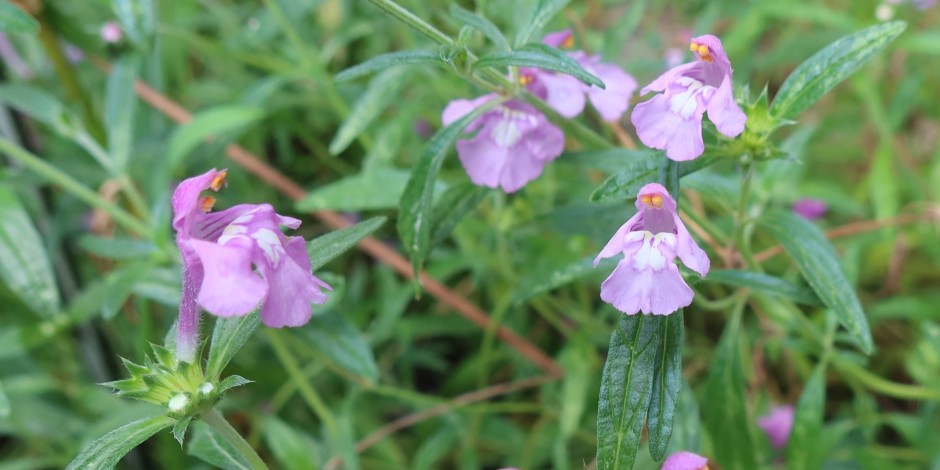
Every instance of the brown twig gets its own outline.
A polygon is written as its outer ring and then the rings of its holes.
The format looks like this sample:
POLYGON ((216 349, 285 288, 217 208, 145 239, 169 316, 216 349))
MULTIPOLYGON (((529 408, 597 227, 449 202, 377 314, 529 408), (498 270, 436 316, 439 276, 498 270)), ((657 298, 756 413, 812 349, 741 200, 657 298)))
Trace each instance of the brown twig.
MULTIPOLYGON (((356 453, 361 453, 390 435, 397 431, 434 417, 441 415, 455 408, 482 401, 498 396, 538 386, 557 379, 553 376, 545 375, 507 383, 503 383, 460 395, 455 398, 450 402, 437 405, 428 409, 401 417, 389 423, 374 431, 356 444, 356 453)), ((340 457, 334 457, 325 465, 325 469, 337 469, 341 462, 340 457)))
MULTIPOLYGON (((298 200, 306 197, 306 191, 298 184, 242 147, 233 144, 226 147, 226 155, 237 164, 272 186, 286 196, 294 200, 298 200)), ((492 320, 482 309, 453 291, 433 277, 421 270, 420 278, 425 290, 444 304, 452 308, 467 319, 483 329, 489 329, 492 320)), ((495 329, 497 337, 532 362, 555 378, 563 377, 564 372, 561 366, 529 341, 503 326, 499 326, 495 329)), ((141 99, 177 123, 184 124, 192 120, 192 114, 184 108, 138 79, 135 83, 135 91, 141 99)), ((366 237, 358 243, 359 248, 383 263, 393 268, 406 278, 413 279, 412 265, 396 251, 373 237, 366 237)), ((353 224, 337 213, 325 210, 311 212, 314 216, 333 229, 345 228, 353 224)), ((100 59, 92 58, 92 62, 107 73, 111 70, 110 65, 100 59)))

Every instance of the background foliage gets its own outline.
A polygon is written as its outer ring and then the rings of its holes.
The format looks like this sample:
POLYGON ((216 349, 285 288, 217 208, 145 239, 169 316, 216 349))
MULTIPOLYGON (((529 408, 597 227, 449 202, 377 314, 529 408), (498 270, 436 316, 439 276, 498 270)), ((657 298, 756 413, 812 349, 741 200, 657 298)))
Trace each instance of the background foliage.
MULTIPOLYGON (((12 156, 22 146, 41 160, 8 159, 0 180, 0 468, 63 468, 97 437, 154 412, 151 406, 119 399, 97 384, 124 377, 119 356, 138 360, 163 338, 176 316, 181 269, 169 224, 169 196, 175 182, 213 167, 229 167, 229 185, 218 205, 270 201, 281 213, 304 218, 300 234, 312 239, 328 228, 305 211, 334 210, 353 220, 382 216, 392 219, 375 233, 386 246, 404 252, 398 203, 422 153, 440 151, 441 177, 428 183, 437 224, 421 235, 435 246, 423 253, 426 271, 560 363, 566 374, 485 401, 463 395, 496 384, 538 377, 541 370, 491 329, 482 330, 384 264, 355 250, 330 261, 318 271, 336 290, 303 329, 255 332, 226 371, 254 381, 227 394, 220 408, 273 468, 325 468, 342 459, 349 468, 579 468, 595 461, 601 371, 621 315, 598 299, 598 286, 612 265, 589 270, 589 260, 633 210, 623 191, 608 191, 608 175, 657 172, 644 166, 650 151, 599 148, 569 135, 568 151, 520 193, 511 195, 471 187, 450 146, 427 145, 447 101, 483 93, 446 66, 381 67, 358 76, 336 74, 389 51, 426 50, 414 63, 447 57, 442 49, 366 2, 346 0, 153 2, 43 1, 36 22, 0 2, 6 39, 24 61, 17 68, 7 58, 0 87, 2 150, 12 156), (225 158, 225 145, 236 141, 309 191, 296 205, 262 178, 225 158), (135 76, 194 113, 191 123, 178 125, 134 95, 135 76), (371 434, 398 417, 426 410, 438 410, 386 435, 371 434), (104 44, 97 32, 105 21, 119 21, 126 37, 118 44, 104 44), (82 59, 64 56, 75 47, 85 52, 82 59), (114 65, 110 76, 102 71, 101 60, 114 65)), ((775 111, 798 122, 777 132, 785 158, 757 165, 748 209, 768 216, 753 229, 754 250, 773 281, 715 272, 696 286, 696 302, 686 310, 681 391, 669 450, 692 450, 715 459, 724 468, 773 467, 785 457, 793 468, 940 468, 940 367, 938 203, 940 199, 940 124, 938 8, 923 11, 905 2, 890 8, 909 25, 901 37, 805 111, 797 96, 775 111), (850 330, 841 330, 803 280, 802 272, 835 272, 861 301, 846 308, 871 326, 872 355, 850 330), (755 425, 755 418, 781 402, 798 404, 798 420, 789 449, 778 456, 755 425), (826 231, 838 254, 837 265, 806 271, 818 258, 797 253, 825 240, 811 225, 826 231), (802 197, 822 198, 830 207, 824 219, 810 223, 787 213, 791 204, 802 197), (742 286, 754 294, 738 306, 713 302, 742 286)), ((686 50, 692 34, 718 33, 735 68, 735 82, 750 102, 766 84, 774 97, 797 65, 829 43, 878 22, 875 1, 583 1, 546 20, 546 32, 573 26, 581 46, 623 67, 644 84, 664 71, 667 49, 686 50)), ((715 269, 735 267, 727 254, 741 182, 739 165, 725 160, 682 180, 684 215, 714 240, 707 244, 715 269)), ((182 449, 170 432, 160 432, 122 461, 127 468, 238 468, 199 422, 182 449)), ((508 39, 529 33, 532 2, 480 1, 459 6, 486 16, 508 39)), ((399 3, 454 38, 467 19, 447 1, 403 1, 399 3)), ((591 113, 577 119, 612 143, 619 142, 614 130, 591 113)), ((483 34, 470 32, 466 45, 480 55, 497 49, 483 34)), ((644 442, 637 455, 637 468, 658 468, 644 442)), ((808 285, 842 281, 807 274, 808 285)))

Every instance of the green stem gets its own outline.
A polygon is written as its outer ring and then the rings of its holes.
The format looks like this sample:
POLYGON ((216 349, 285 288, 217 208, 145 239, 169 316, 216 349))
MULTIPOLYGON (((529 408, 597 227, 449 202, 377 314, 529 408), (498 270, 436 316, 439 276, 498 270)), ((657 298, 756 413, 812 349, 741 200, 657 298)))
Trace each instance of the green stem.
POLYGON ((87 151, 118 183, 122 192, 127 198, 133 213, 139 217, 147 217, 149 212, 142 195, 139 191, 133 184, 127 175, 118 173, 114 168, 111 157, 95 139, 83 130, 80 129, 74 136, 74 141, 87 151))
POLYGON ((391 0, 369 0, 374 5, 388 14, 409 26, 438 44, 445 45, 453 45, 454 41, 447 35, 391 0))
POLYGON ((278 331, 270 329, 266 329, 265 331, 276 356, 288 372, 304 399, 331 433, 336 434, 339 429, 336 420, 322 399, 313 387, 311 387, 299 365, 285 345, 282 337, 282 333, 278 331))
POLYGON ((103 211, 109 215, 120 225, 146 239, 150 239, 154 236, 149 227, 116 205, 101 199, 96 192, 83 185, 68 175, 38 157, 3 138, 0 138, 0 150, 16 160, 51 183, 60 187, 89 205, 103 211))
POLYGON ((885 379, 869 371, 863 367, 845 360, 837 357, 833 357, 832 364, 842 375, 853 378, 867 388, 875 392, 896 398, 911 400, 930 400, 940 402, 940 393, 932 389, 904 384, 896 383, 885 379))
POLYGON ((747 227, 752 223, 749 219, 748 210, 749 195, 755 170, 753 162, 744 163, 745 167, 745 175, 743 179, 738 202, 737 210, 735 214, 735 225, 732 239, 734 240, 737 250, 741 255, 747 266, 751 269, 758 272, 762 272, 762 269, 753 256, 750 246, 750 236, 751 232, 747 227))
POLYGON ((90 100, 84 92, 75 72, 60 48, 58 38, 54 32, 50 23, 43 14, 39 14, 37 18, 40 24, 38 38, 50 61, 67 95, 79 103, 82 110, 83 120, 90 133, 98 141, 103 143, 106 139, 106 135, 103 127, 95 112, 90 100))
POLYGON ((224 418, 214 407, 201 415, 201 419, 214 430, 240 454, 254 470, 268 470, 268 467, 260 457, 248 443, 224 418))

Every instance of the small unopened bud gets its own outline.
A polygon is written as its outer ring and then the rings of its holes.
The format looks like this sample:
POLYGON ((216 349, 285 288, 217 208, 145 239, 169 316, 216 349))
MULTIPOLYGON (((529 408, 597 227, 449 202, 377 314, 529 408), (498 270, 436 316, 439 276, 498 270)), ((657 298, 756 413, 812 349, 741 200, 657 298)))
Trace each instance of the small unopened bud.
POLYGON ((201 396, 209 396, 213 391, 216 387, 210 382, 204 382, 199 386, 198 391, 201 396))
POLYGON ((101 27, 100 31, 100 35, 101 39, 107 43, 112 44, 117 43, 121 41, 123 35, 122 31, 120 27, 116 22, 111 21, 106 23, 101 27))
POLYGON ((175 413, 179 413, 185 411, 188 406, 190 402, 189 398, 186 394, 180 393, 171 398, 168 403, 167 407, 171 412, 175 413))

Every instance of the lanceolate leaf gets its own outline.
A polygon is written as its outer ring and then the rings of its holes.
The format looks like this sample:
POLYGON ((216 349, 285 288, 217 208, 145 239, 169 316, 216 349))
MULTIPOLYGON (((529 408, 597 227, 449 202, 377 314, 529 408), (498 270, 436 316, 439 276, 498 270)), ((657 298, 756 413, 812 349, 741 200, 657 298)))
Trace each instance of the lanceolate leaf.
POLYGON ((754 453, 754 440, 751 430, 751 420, 748 414, 740 342, 740 315, 736 315, 727 325, 715 352, 711 359, 705 401, 709 405, 703 406, 705 422, 711 436, 716 459, 725 470, 749 470, 757 468, 757 459, 754 453))
POLYGON ((315 271, 347 251, 363 239, 375 231, 384 224, 387 219, 383 217, 374 217, 361 222, 351 227, 331 232, 312 240, 308 243, 307 250, 311 260, 312 271, 315 271))
POLYGON ((187 451, 190 454, 216 467, 228 470, 249 470, 253 468, 239 452, 215 430, 201 421, 196 421, 192 427, 192 436, 187 451))
POLYGON ((231 106, 221 106, 204 111, 195 116, 192 121, 181 127, 173 134, 168 146, 167 154, 168 168, 174 168, 190 152, 206 140, 217 136, 220 134, 244 127, 262 118, 264 113, 260 108, 237 106, 231 106))
POLYGON ((217 317, 210 346, 209 356, 207 361, 206 374, 209 379, 218 382, 221 373, 237 352, 260 325, 260 314, 252 312, 242 317, 217 317))
POLYGON ((559 72, 572 76, 587 84, 605 88, 604 83, 597 77, 586 71, 572 58, 562 51, 544 44, 536 43, 526 45, 513 51, 492 53, 483 57, 473 64, 473 68, 490 67, 502 67, 513 66, 532 67, 559 72))
POLYGON ((118 462, 123 457, 134 448, 156 433, 174 424, 174 419, 164 416, 156 416, 135 421, 114 430, 99 438, 81 452, 69 465, 65 470, 98 469, 104 470, 113 468, 118 462))
MULTIPOLYGON (((624 168, 607 178, 600 186, 593 191, 590 197, 590 201, 602 203, 626 200, 634 198, 638 190, 645 184, 657 181, 661 176, 661 152, 648 152, 624 162, 624 168)), ((718 161, 721 157, 707 153, 691 161, 677 163, 678 169, 670 169, 670 176, 675 170, 680 178, 705 168, 718 161)))
POLYGON ((785 119, 792 118, 810 106, 827 92, 854 72, 874 54, 882 49, 904 31, 907 25, 904 21, 893 21, 873 26, 841 38, 818 52, 797 67, 784 82, 773 101, 770 110, 772 115, 785 119))
POLYGON ((430 249, 432 202, 435 181, 444 159, 465 127, 476 118, 500 102, 499 100, 491 100, 436 133, 429 141, 422 156, 415 164, 410 178, 400 201, 397 227, 402 241, 411 258, 416 281, 422 264, 430 249))
POLYGON ((857 342, 861 349, 867 354, 873 350, 873 344, 867 319, 854 289, 844 275, 833 248, 821 230, 807 220, 788 212, 776 211, 765 214, 761 222, 784 247, 793 259, 810 285, 825 305, 833 310, 840 323, 857 342))
POLYGON ((451 15, 458 20, 468 25, 473 27, 481 32, 501 50, 509 50, 510 46, 509 42, 499 29, 494 24, 484 17, 463 9, 456 5, 451 5, 451 15))
POLYGON ((530 41, 534 35, 539 34, 549 20, 559 12, 568 4, 570 0, 538 0, 538 1, 529 20, 524 23, 524 27, 518 35, 515 42, 516 46, 520 46, 530 41))
POLYGON ((442 66, 446 64, 441 58, 440 53, 420 50, 407 50, 379 55, 367 61, 349 68, 337 74, 334 78, 334 82, 340 82, 352 80, 379 71, 387 69, 391 67, 413 64, 428 64, 442 66))
POLYGON ((825 364, 820 364, 807 382, 796 408, 793 426, 786 450, 787 465, 791 468, 821 468, 819 445, 822 432, 824 407, 825 403, 825 364))
POLYGON ((489 188, 483 187, 467 182, 450 188, 435 205, 433 211, 431 244, 438 244, 448 237, 457 224, 480 203, 489 191, 489 188))
POLYGON ((312 211, 326 209, 354 212, 367 210, 395 208, 411 174, 407 170, 392 168, 374 168, 365 170, 361 173, 347 177, 320 187, 308 193, 305 198, 297 202, 296 207, 298 211, 312 211))
POLYGON ((122 175, 125 170, 130 156, 133 133, 133 121, 137 100, 134 89, 134 85, 140 65, 140 57, 134 53, 123 57, 117 61, 111 74, 108 78, 107 90, 105 104, 105 119, 107 128, 109 152, 114 171, 122 175))
POLYGON ((38 22, 31 16, 20 8, 10 2, 5 0, 0 2, 0 31, 10 33, 36 33, 39 28, 38 22))
POLYGON ((378 380, 378 369, 370 347, 363 336, 352 323, 344 317, 334 312, 316 313, 306 327, 300 330, 311 346, 319 351, 325 356, 343 368, 372 382, 378 380))
POLYGON ((812 290, 778 277, 762 273, 736 270, 712 270, 702 282, 714 282, 739 287, 744 287, 757 290, 772 296, 785 298, 801 304, 812 305, 822 305, 821 301, 812 290))
POLYGON ((390 103, 397 97, 399 89, 403 83, 404 74, 405 70, 396 68, 383 71, 375 77, 353 106, 348 116, 334 137, 328 149, 331 154, 336 155, 344 151, 357 136, 366 130, 369 126, 390 103))
POLYGON ((662 347, 661 325, 664 318, 645 315, 624 315, 612 335, 607 359, 602 376, 598 409, 597 435, 598 445, 597 461, 599 470, 631 469, 634 463, 650 405, 657 360, 657 353, 662 347))
POLYGON ((682 376, 682 354, 684 334, 683 312, 681 309, 671 315, 652 318, 660 323, 659 334, 661 338, 660 348, 657 350, 654 380, 648 418, 649 448, 651 456, 658 461, 663 459, 672 434, 673 426, 676 414, 676 409, 683 383, 682 376))
POLYGON ((40 315, 49 317, 58 312, 60 300, 51 265, 40 236, 15 193, 6 186, 0 185, 0 280, 4 284, 27 305, 40 315))

